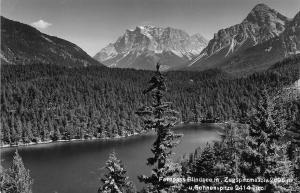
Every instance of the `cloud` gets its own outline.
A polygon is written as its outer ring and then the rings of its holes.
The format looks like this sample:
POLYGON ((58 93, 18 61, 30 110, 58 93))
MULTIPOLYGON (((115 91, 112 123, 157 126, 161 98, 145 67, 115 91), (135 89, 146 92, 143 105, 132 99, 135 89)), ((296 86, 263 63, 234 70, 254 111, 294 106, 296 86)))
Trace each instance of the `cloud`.
POLYGON ((45 29, 52 25, 52 24, 47 22, 43 20, 39 20, 30 24, 32 25, 32 26, 39 29, 45 29))

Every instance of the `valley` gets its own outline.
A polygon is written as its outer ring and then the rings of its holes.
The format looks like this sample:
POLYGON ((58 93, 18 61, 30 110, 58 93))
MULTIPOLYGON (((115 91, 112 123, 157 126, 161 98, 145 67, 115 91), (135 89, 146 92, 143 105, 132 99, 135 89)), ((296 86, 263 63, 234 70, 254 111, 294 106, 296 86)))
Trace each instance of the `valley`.
MULTIPOLYGON (((23 5, 25 11, 13 12, 20 17, 6 13, 1 18, 1 116, 0 145, 1 156, 0 177, 0 193, 70 193, 90 192, 107 193, 184 192, 199 193, 194 187, 234 187, 228 181, 198 182, 169 182, 165 179, 203 178, 208 179, 238 178, 292 179, 291 183, 274 183, 264 182, 242 183, 237 187, 259 187, 261 193, 297 193, 300 188, 300 27, 300 12, 288 17, 267 5, 260 3, 248 9, 250 4, 241 7, 241 13, 233 12, 234 4, 224 6, 211 4, 203 0, 186 4, 179 0, 172 5, 167 1, 155 2, 137 1, 140 7, 122 2, 91 0, 83 6, 81 2, 56 0, 36 12, 23 5), (221 15, 222 11, 231 10, 232 17, 239 16, 239 22, 232 18, 230 24, 217 30, 209 40, 206 36, 220 22, 231 18, 221 15), (53 20, 31 22, 32 18, 29 13, 43 13, 53 20), (160 22, 147 21, 144 17, 148 13, 149 18, 160 22), (155 4, 155 11, 147 12, 155 4), (24 19, 21 23, 11 18, 24 19), (167 5, 168 11, 159 9, 167 5), (195 16, 206 14, 204 19, 195 16), (182 17, 182 13, 188 14, 187 18, 182 17), (170 20, 159 18, 163 15, 170 20), (196 8, 193 3, 202 5, 196 8), (190 16, 190 9, 195 11, 190 16), (19 13, 27 15, 22 18, 19 13), (63 12, 57 12, 63 7, 63 12)), ((20 8, 6 5, 11 10, 20 8)), ((30 6, 40 5, 38 1, 30 6)), ((249 193, 258 192, 247 189, 249 193)), ((286 4, 280 10, 290 6, 286 4)))

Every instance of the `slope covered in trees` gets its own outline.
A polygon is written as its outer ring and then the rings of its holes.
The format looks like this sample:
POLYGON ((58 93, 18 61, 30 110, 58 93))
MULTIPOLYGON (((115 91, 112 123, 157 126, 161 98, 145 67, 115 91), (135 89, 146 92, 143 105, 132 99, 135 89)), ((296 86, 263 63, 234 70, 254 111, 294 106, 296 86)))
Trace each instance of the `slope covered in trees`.
MULTIPOLYGON (((285 107, 287 103, 283 102, 276 102, 275 98, 270 96, 266 90, 262 90, 258 95, 258 101, 248 113, 248 117, 243 119, 242 123, 235 123, 231 122, 226 125, 222 140, 212 144, 208 144, 204 147, 200 147, 186 160, 182 162, 184 177, 219 179, 219 181, 213 181, 209 183, 189 182, 183 184, 183 191, 190 192, 198 192, 195 187, 207 186, 228 188, 226 192, 254 192, 267 193, 271 192, 290 193, 294 193, 299 192, 300 183, 299 179, 299 162, 300 156, 299 151, 299 147, 293 140, 287 139, 287 130, 295 126, 299 122, 298 118, 290 120, 285 112, 287 108, 285 107), (232 178, 234 181, 227 180, 232 178)), ((211 192, 219 192, 219 190, 212 190, 211 192)), ((294 102, 299 103, 298 98, 294 102)))
POLYGON ((53 64, 68 66, 82 66, 97 65, 102 66, 102 64, 98 62, 91 57, 84 51, 76 45, 70 42, 60 38, 53 36, 48 35, 41 32, 32 26, 15 21, 9 19, 2 16, 0 17, 1 23, 1 54, 0 59, 2 64, 20 64, 25 65, 35 63, 42 63, 53 64))
MULTIPOLYGON (((2 128, 1 132, 2 142, 9 144, 25 143, 38 141, 76 138, 109 137, 125 136, 141 132, 143 124, 134 113, 143 104, 150 104, 150 97, 142 97, 140 94, 153 72, 124 69, 110 69, 96 66, 69 68, 61 66, 37 64, 30 65, 3 65, 1 69, 1 116, 2 128)), ((230 119, 239 120, 245 112, 257 102, 256 92, 264 87, 271 92, 275 92, 280 88, 290 85, 299 78, 299 71, 300 55, 285 60, 275 65, 267 71, 262 73, 256 73, 246 77, 233 77, 219 70, 211 70, 203 72, 166 72, 168 90, 166 94, 166 100, 172 102, 172 106, 180 113, 180 121, 187 122, 194 122, 203 119, 218 119, 223 122, 230 119)), ((290 114, 296 112, 300 107, 291 102, 291 112, 286 112, 290 114)))

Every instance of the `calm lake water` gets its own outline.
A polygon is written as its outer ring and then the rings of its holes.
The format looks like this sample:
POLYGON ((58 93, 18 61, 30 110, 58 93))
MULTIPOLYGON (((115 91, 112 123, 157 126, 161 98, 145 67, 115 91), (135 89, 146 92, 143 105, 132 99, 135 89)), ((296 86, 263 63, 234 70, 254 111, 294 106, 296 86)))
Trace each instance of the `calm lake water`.
MULTIPOLYGON (((26 168, 30 169, 30 175, 34 180, 33 193, 96 193, 100 182, 100 178, 105 171, 103 168, 110 152, 115 150, 118 158, 122 160, 130 178, 136 185, 139 190, 143 184, 139 183, 137 176, 141 174, 148 175, 151 169, 146 165, 146 159, 151 155, 150 148, 155 139, 154 133, 140 136, 134 136, 124 139, 100 140, 57 143, 37 145, 28 147, 18 147, 19 153, 22 157, 26 168)), ((185 134, 180 143, 174 150, 178 158, 194 151, 194 149, 211 141, 218 140, 219 136, 218 132, 221 131, 216 127, 205 125, 188 125, 184 126, 178 126, 174 132, 185 134)), ((6 169, 10 165, 16 148, 9 148, 7 149, 1 149, 1 154, 2 164, 6 169)))

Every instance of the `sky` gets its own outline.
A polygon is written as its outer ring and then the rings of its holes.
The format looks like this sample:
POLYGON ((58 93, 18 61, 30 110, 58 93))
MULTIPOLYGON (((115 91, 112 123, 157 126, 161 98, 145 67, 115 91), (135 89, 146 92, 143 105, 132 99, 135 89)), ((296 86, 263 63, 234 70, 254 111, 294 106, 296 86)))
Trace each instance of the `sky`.
POLYGON ((122 35, 126 29, 133 29, 137 26, 144 25, 151 25, 163 27, 170 27, 182 29, 190 34, 200 33, 209 40, 219 29, 228 27, 241 22, 256 4, 263 3, 276 10, 287 17, 292 18, 300 9, 300 0, 1 0, 1 15, 13 20, 19 21, 33 26, 44 33, 62 38, 72 42, 78 45, 90 55, 93 56, 108 44, 116 41, 118 37, 122 35))

